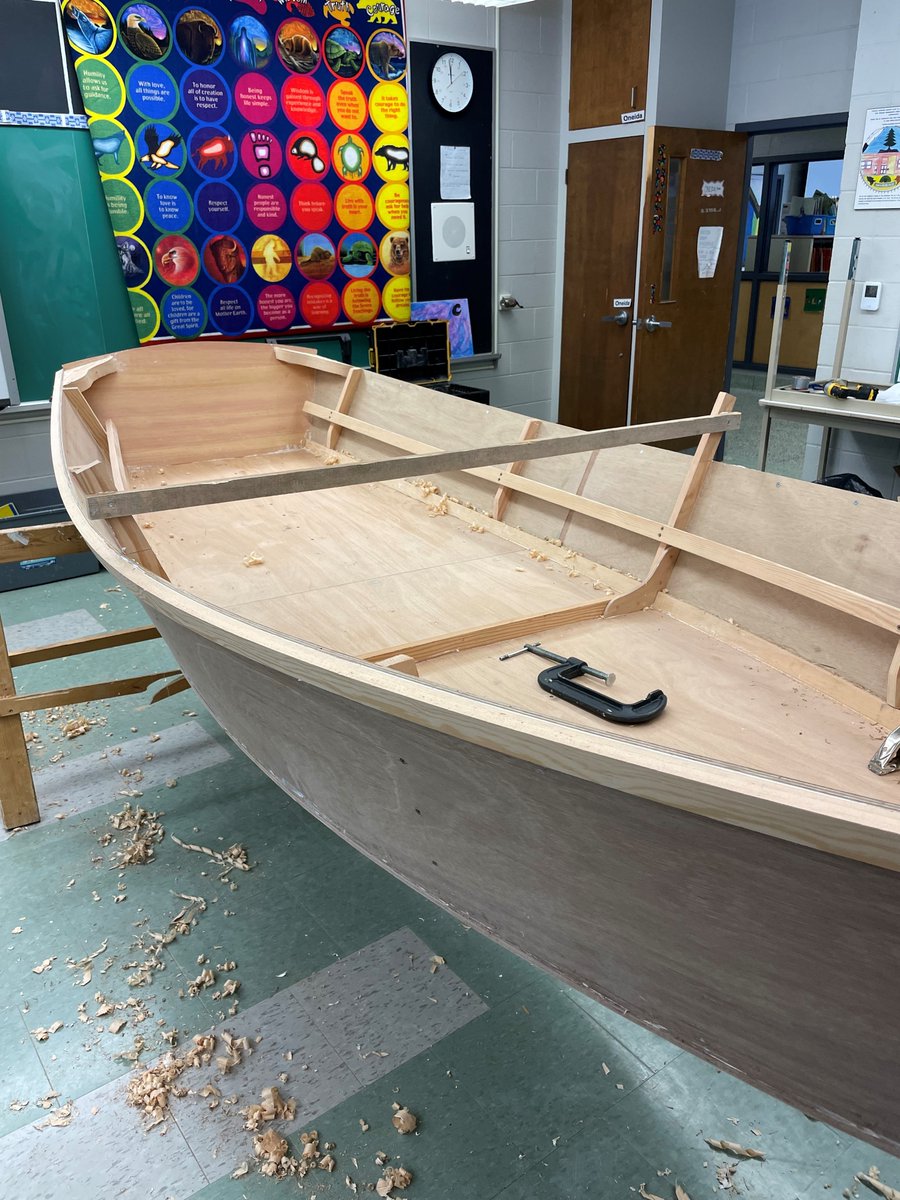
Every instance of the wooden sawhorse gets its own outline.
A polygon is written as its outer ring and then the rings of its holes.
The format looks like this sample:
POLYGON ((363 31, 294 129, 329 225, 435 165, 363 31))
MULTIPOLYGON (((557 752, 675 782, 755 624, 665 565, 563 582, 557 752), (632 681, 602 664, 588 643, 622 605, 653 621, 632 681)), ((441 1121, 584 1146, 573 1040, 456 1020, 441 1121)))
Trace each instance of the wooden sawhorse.
MULTIPOLYGON (((13 829, 40 821, 40 816, 21 718, 24 712, 143 692, 156 681, 169 678, 170 683, 153 697, 154 701, 189 687, 179 669, 31 694, 17 695, 13 675, 15 667, 158 638, 159 632, 151 625, 74 639, 9 653, 2 622, 0 618, 0 816, 6 829, 13 829)), ((0 564, 24 561, 35 558, 87 552, 89 548, 70 522, 54 525, 21 527, 0 532, 0 564)))

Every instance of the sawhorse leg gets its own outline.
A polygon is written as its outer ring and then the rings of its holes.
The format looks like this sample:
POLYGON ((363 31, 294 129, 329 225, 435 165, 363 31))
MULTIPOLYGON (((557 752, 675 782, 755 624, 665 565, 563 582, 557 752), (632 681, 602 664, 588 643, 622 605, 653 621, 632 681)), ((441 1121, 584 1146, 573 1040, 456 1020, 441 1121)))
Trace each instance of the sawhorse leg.
MULTIPOLYGON (((20 714, 0 717, 0 816, 7 830, 38 822, 40 815, 20 714)), ((16 694, 3 625, 0 619, 0 698, 10 698, 16 694)))

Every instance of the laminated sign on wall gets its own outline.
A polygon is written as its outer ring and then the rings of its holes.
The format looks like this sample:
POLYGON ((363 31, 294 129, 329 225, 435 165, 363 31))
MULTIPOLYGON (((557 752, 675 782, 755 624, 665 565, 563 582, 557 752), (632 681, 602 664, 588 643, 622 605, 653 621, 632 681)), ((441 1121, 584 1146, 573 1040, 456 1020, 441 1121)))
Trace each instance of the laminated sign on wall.
POLYGON ((247 0, 209 0, 192 6, 181 0, 128 1, 62 0, 63 22, 88 116, 90 133, 139 339, 235 336, 368 323, 384 316, 408 321, 410 309, 409 168, 407 58, 402 0, 247 0))
POLYGON ((855 209, 874 208, 900 208, 900 107, 872 109, 867 111, 854 205, 855 209))

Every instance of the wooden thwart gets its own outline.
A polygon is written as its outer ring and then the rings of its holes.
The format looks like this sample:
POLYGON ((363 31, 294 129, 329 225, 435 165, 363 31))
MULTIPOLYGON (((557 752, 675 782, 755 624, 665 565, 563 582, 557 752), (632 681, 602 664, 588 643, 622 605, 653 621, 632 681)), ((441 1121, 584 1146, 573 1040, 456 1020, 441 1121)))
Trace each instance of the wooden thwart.
MULTIPOLYGON (((416 475, 469 469, 503 463, 557 456, 632 444, 643 444, 738 428, 741 415, 735 413, 654 423, 566 435, 529 442, 513 442, 463 450, 439 451, 397 459, 388 459, 334 467, 250 475, 244 477, 127 492, 104 492, 87 498, 88 515, 94 520, 255 498, 407 478, 416 475)), ((333 409, 327 410, 329 422, 341 423, 343 415, 333 409)))

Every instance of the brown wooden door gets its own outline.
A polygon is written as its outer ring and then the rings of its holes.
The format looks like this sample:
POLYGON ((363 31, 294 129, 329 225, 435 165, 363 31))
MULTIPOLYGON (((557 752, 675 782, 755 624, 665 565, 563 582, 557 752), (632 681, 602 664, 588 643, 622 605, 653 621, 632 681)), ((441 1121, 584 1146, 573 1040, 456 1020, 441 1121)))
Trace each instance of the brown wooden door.
POLYGON ((727 356, 741 220, 747 141, 746 135, 730 132, 655 127, 648 137, 647 177, 636 314, 638 320, 633 369, 631 422, 636 424, 708 413, 728 373, 727 356), (671 327, 648 328, 647 319, 671 323, 671 327))
POLYGON ((706 414, 722 386, 728 370, 728 347, 740 231, 746 152, 746 134, 656 127, 645 138, 634 136, 571 145, 568 162, 559 420, 574 427, 592 429, 706 414), (647 176, 639 263, 638 237, 642 174, 647 176), (709 239, 718 240, 721 236, 715 256, 707 251, 709 239), (647 319, 662 325, 648 330, 647 319), (705 251, 702 270, 698 251, 705 251))
POLYGON ((648 72, 651 0, 573 0, 570 72, 570 97, 569 120, 571 130, 619 124, 623 114, 645 108, 648 72))
POLYGON ((571 145, 568 160, 559 418, 562 423, 585 429, 614 427, 626 423, 631 369, 633 307, 616 309, 614 301, 634 301, 643 150, 643 138, 637 136, 571 145), (621 317, 621 324, 603 318, 621 317))

